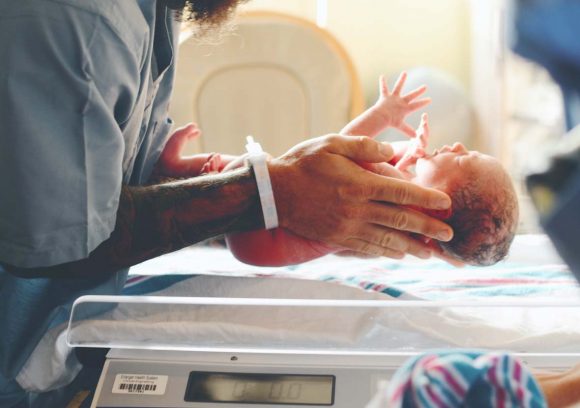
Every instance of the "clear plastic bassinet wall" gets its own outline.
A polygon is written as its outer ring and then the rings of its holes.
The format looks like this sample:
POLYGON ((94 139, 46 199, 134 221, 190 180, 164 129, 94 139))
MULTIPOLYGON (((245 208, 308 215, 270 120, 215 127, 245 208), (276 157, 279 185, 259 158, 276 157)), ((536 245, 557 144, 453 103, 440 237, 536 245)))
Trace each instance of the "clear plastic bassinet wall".
POLYGON ((454 349, 459 348, 505 350, 524 356, 550 356, 580 359, 580 328, 577 323, 580 312, 580 303, 546 302, 460 302, 278 299, 200 298, 148 296, 86 296, 78 299, 74 306, 68 329, 68 342, 70 346, 152 350, 166 350, 321 354, 398 355, 414 355, 432 349, 454 349))

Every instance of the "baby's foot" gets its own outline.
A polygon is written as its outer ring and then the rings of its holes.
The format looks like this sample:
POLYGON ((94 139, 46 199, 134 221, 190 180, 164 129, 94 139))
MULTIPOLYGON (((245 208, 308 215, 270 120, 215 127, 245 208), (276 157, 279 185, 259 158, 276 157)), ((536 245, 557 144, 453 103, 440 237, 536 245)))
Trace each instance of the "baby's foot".
POLYGON ((201 133, 201 131, 195 123, 190 123, 188 125, 178 129, 173 133, 167 142, 159 159, 159 163, 169 169, 173 169, 174 167, 178 167, 182 159, 182 153, 187 143, 199 137, 201 133))

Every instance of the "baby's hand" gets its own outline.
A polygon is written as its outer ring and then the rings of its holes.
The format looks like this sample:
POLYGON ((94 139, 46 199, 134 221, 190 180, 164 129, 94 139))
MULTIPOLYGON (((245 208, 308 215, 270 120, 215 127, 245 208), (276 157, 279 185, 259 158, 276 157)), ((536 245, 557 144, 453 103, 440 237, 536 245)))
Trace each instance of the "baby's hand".
POLYGON ((426 149, 428 145, 428 141, 430 136, 430 128, 428 122, 428 117, 427 113, 423 113, 421 117, 421 121, 419 126, 416 132, 415 138, 419 147, 423 149, 426 149))
POLYGON ((427 147, 429 135, 430 134, 428 122, 428 117, 426 113, 424 113, 421 118, 421 122, 415 134, 415 137, 409 142, 409 145, 403 156, 395 165, 397 169, 409 175, 408 170, 411 167, 415 165, 418 159, 425 157, 426 153, 425 150, 427 147))
POLYGON ((403 87, 408 74, 404 71, 399 77, 394 87, 393 92, 390 92, 383 76, 380 77, 380 96, 374 107, 387 119, 387 125, 398 129, 411 138, 415 137, 415 130, 409 125, 405 121, 406 116, 413 112, 422 108, 431 102, 431 98, 424 98, 415 100, 426 91, 427 87, 424 85, 403 96, 399 95, 403 87))
POLYGON ((200 175, 204 175, 213 174, 219 173, 224 166, 223 161, 219 153, 211 153, 207 158, 206 162, 203 165, 199 173, 200 175))

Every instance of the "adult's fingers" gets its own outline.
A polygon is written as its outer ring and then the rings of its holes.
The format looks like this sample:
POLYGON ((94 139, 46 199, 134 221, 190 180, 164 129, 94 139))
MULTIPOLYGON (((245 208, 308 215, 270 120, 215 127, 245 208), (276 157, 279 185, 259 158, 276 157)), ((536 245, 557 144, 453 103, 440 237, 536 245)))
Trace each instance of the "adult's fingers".
POLYGON ((372 174, 369 176, 375 178, 372 182, 370 199, 390 203, 404 205, 413 205, 421 208, 432 209, 448 209, 451 205, 451 201, 448 195, 438 190, 419 186, 409 181, 392 178, 387 178, 372 174))
POLYGON ((365 136, 343 136, 337 135, 330 138, 326 150, 331 153, 339 154, 355 161, 372 163, 387 162, 392 158, 394 152, 390 144, 377 141, 365 136))
POLYGON ((352 250, 343 250, 336 252, 334 255, 342 257, 353 257, 367 259, 376 258, 380 256, 378 255, 373 255, 356 251, 352 250))
POLYGON ((432 252, 431 248, 426 244, 418 240, 414 239, 408 234, 389 228, 374 224, 368 224, 361 232, 362 234, 361 239, 370 243, 376 245, 398 252, 408 253, 422 259, 427 259, 431 256, 432 252))
POLYGON ((392 177, 404 179, 404 175, 398 169, 391 165, 387 163, 382 162, 380 163, 364 163, 363 167, 372 172, 379 175, 387 177, 392 177))
POLYGON ((446 262, 455 267, 460 268, 467 266, 465 263, 446 254, 439 244, 435 241, 430 241, 426 243, 432 250, 434 256, 446 262))
POLYGON ((395 259, 401 259, 405 257, 405 253, 380 246, 364 240, 356 238, 352 238, 345 241, 344 244, 345 247, 353 251, 362 253, 367 254, 370 256, 382 256, 395 259))
POLYGON ((458 268, 462 268, 466 266, 466 264, 460 261, 450 257, 441 252, 433 252, 434 256, 444 261, 453 266, 458 268))
POLYGON ((446 224, 439 220, 417 211, 408 208, 386 204, 376 203, 369 208, 368 220, 379 225, 396 230, 417 233, 441 241, 448 241, 452 239, 453 233, 452 229, 446 224))

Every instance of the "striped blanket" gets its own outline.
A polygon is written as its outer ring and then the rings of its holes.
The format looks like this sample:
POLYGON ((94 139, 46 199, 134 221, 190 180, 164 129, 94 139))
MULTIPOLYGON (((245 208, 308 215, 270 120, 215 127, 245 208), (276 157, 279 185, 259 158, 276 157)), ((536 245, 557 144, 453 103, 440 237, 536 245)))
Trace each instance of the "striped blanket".
POLYGON ((383 398, 379 395, 373 404, 369 404, 367 408, 373 407, 406 408, 451 408, 455 407, 502 408, 512 407, 541 408, 547 407, 540 388, 527 368, 517 358, 505 353, 490 353, 475 351, 451 351, 427 353, 411 359, 396 372, 383 398))
POLYGON ((226 249, 203 246, 193 247, 146 262, 133 268, 126 289, 126 294, 140 294, 161 289, 190 276, 202 274, 208 275, 310 279, 337 283, 377 292, 396 298, 440 300, 466 300, 476 298, 492 298, 497 299, 522 297, 551 300, 556 299, 577 300, 580 296, 576 280, 556 254, 547 238, 542 235, 521 235, 516 237, 509 258, 505 261, 490 267, 473 267, 455 268, 439 260, 421 260, 409 258, 403 260, 346 258, 332 255, 299 265, 275 268, 250 266, 238 262, 226 249))

